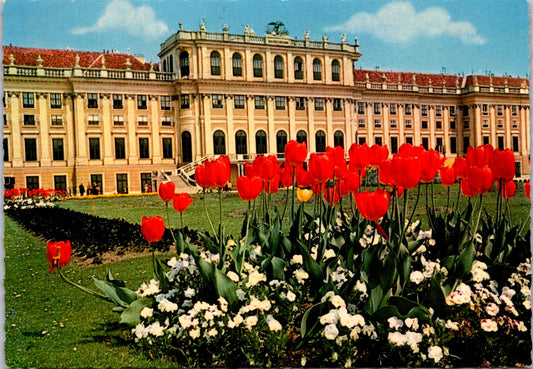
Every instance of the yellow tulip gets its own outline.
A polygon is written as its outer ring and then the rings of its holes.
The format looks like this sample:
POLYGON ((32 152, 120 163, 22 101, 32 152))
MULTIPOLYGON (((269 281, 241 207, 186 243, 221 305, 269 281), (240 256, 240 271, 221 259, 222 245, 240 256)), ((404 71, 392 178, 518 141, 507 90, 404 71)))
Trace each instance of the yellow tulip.
POLYGON ((312 197, 313 193, 313 191, 309 189, 302 189, 298 188, 297 192, 297 196, 300 201, 302 202, 306 202, 312 197))

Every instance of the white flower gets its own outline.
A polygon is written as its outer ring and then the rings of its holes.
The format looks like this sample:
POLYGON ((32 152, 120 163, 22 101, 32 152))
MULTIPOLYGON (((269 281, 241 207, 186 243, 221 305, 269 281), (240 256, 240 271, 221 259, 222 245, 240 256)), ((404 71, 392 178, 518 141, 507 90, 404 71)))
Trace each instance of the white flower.
POLYGON ((490 302, 492 303, 488 303, 485 309, 487 313, 488 314, 492 316, 496 316, 497 315, 499 311, 499 307, 494 303, 490 302))
POLYGON ((338 295, 334 295, 330 300, 331 304, 337 308, 344 307, 346 307, 346 304, 342 297, 338 295))
POLYGON ((167 264, 170 268, 175 267, 173 266, 177 263, 177 259, 176 257, 172 257, 167 263, 167 264))
POLYGON ((272 315, 268 315, 266 320, 268 324, 270 331, 278 331, 282 330, 282 327, 280 323, 275 319, 274 319, 272 315))
POLYGON ((405 325, 409 328, 414 329, 412 330, 417 330, 419 327, 418 319, 416 317, 414 318, 406 318, 405 321, 405 325))
POLYGON ((146 328, 149 334, 150 334, 157 337, 165 335, 164 334, 164 329, 166 329, 162 326, 160 324, 157 320, 156 322, 155 322, 148 326, 146 328))
POLYGON ((522 302, 524 303, 522 303, 525 308, 529 310, 530 308, 531 310, 531 300, 529 299, 527 299, 522 302))
POLYGON ((218 300, 218 303, 219 301, 221 311, 225 313, 226 312, 228 311, 228 302, 224 297, 220 296, 218 300))
POLYGON ((266 275, 258 272, 259 271, 254 270, 253 272, 249 274, 248 278, 248 282, 246 283, 246 287, 251 287, 256 285, 260 283, 261 282, 266 282, 266 275))
POLYGON ((452 330, 459 330, 459 326, 458 322, 454 322, 448 319, 445 324, 445 327, 452 330))
POLYGON ((189 336, 193 339, 195 339, 199 337, 201 332, 200 328, 198 327, 194 329, 189 331, 189 336))
POLYGON ((420 284, 424 279, 424 275, 422 272, 418 271, 412 271, 410 275, 410 281, 416 284, 420 284))
POLYGON ((361 328, 357 326, 353 328, 350 333, 350 338, 354 340, 357 340, 359 337, 359 333, 361 333, 361 328))
POLYGON ((177 310, 178 309, 178 305, 177 304, 170 301, 165 298, 164 298, 159 302, 158 307, 158 309, 163 312, 172 312, 177 310))
POLYGON ((301 255, 293 255, 290 262, 292 263, 290 264, 303 264, 303 256, 301 255))
POLYGON ((247 329, 251 331, 253 327, 257 324, 258 320, 258 317, 256 316, 249 316, 251 317, 247 317, 244 321, 244 323, 247 329))
POLYGON ((430 346, 428 349, 428 357, 429 359, 433 359, 435 363, 439 362, 443 357, 443 352, 440 346, 430 346))
POLYGON ((154 279, 150 280, 149 284, 144 283, 142 284, 137 292, 141 297, 144 297, 156 294, 160 292, 159 285, 159 281, 158 281, 154 279))
POLYGON ((392 344, 398 346, 403 346, 406 342, 406 337, 400 332, 396 332, 398 331, 394 332, 389 332, 388 335, 388 341, 392 344))
POLYGON ((239 277, 236 273, 232 271, 228 271, 226 274, 228 278, 234 282, 238 282, 240 278, 239 277))
POLYGON ((153 312, 153 309, 148 307, 145 307, 141 310, 140 315, 140 316, 144 318, 148 318, 152 316, 153 312))
POLYGON ((481 322, 481 327, 484 331, 491 332, 496 332, 498 329, 497 322, 491 319, 482 319, 481 322))
POLYGON ((502 288, 502 296, 504 296, 508 298, 508 299, 512 299, 512 298, 516 293, 517 292, 510 288, 506 286, 502 288))
POLYGON ((362 293, 364 296, 367 295, 367 287, 365 283, 359 280, 357 280, 354 289, 355 290, 362 293))
POLYGON ((472 266, 471 275, 472 273, 472 280, 476 282, 482 282, 482 281, 490 279, 490 275, 486 272, 487 266, 486 264, 480 261, 476 260, 475 260, 472 266))
POLYGON ((323 325, 332 324, 336 324, 338 320, 338 314, 337 310, 331 310, 326 314, 324 315, 319 318, 319 322, 323 325))
POLYGON ((333 340, 338 336, 339 332, 339 331, 336 325, 334 324, 329 324, 325 326, 324 330, 324 334, 325 338, 329 340, 333 340))
POLYGON ((294 302, 296 298, 296 296, 292 291, 288 291, 286 295, 288 301, 290 302, 294 302))
POLYGON ((400 319, 395 316, 388 318, 389 328, 391 328, 397 330, 403 326, 404 324, 404 322, 400 319))
POLYGON ((526 332, 527 331, 527 327, 525 325, 523 321, 520 321, 517 326, 517 329, 522 332, 526 332))
POLYGON ((218 331, 214 328, 210 329, 208 332, 208 336, 213 337, 217 335, 218 333, 218 331))
POLYGON ((242 301, 246 299, 246 294, 243 290, 239 288, 239 289, 236 290, 236 295, 238 299, 242 301))
POLYGON ((299 284, 304 284, 306 278, 307 279, 309 276, 309 274, 304 270, 300 268, 294 272, 294 274, 299 284))
POLYGON ((184 292, 184 296, 188 298, 190 298, 194 296, 195 294, 195 289, 194 289, 190 287, 188 287, 184 292))
POLYGON ((332 249, 327 249, 324 254, 324 259, 326 260, 330 258, 332 258, 336 256, 335 251, 332 249))

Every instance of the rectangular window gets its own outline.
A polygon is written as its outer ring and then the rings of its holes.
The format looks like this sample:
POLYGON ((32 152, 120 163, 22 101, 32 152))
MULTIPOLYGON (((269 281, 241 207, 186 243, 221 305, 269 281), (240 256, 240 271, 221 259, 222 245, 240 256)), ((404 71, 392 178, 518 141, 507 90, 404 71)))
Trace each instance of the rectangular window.
POLYGON ((142 192, 152 192, 152 174, 150 173, 140 173, 141 179, 141 188, 142 192))
POLYGON ((358 127, 361 128, 365 128, 365 119, 358 119, 358 127))
POLYGON ((190 108, 190 95, 186 94, 187 95, 181 95, 180 99, 181 105, 181 109, 186 109, 190 108))
POLYGON ((3 114, 3 118, 4 124, 3 122, 4 126, 8 124, 7 122, 7 118, 6 114, 3 114))
POLYGON ((37 176, 27 176, 26 179, 26 188, 30 189, 30 190, 34 189, 38 189, 40 188, 39 181, 39 177, 37 176))
POLYGON ((102 188, 103 183, 102 182, 102 175, 100 174, 91 174, 90 177, 90 182, 92 183, 93 191, 94 191, 93 194, 99 194, 102 188))
POLYGON ((373 103, 374 110, 374 114, 378 115, 381 114, 381 103, 375 103, 377 102, 373 103))
POLYGON ((114 94, 112 95, 113 103, 113 109, 123 109, 123 95, 121 94, 114 94))
POLYGON ((428 106, 426 105, 421 105, 421 115, 424 116, 428 116, 428 106))
POLYGON ((35 125, 35 119, 34 115, 30 115, 26 114, 23 117, 24 121, 23 125, 35 125))
POLYGON ((449 122, 449 128, 452 129, 456 129, 456 122, 453 120, 449 122))
POLYGON ((449 106, 450 116, 455 116, 456 112, 456 107, 454 106, 449 106))
POLYGON ((405 128, 412 128, 412 120, 410 119, 406 119, 405 122, 405 128))
POLYGON ((3 138, 3 153, 4 153, 3 157, 4 162, 8 162, 9 160, 9 151, 8 140, 7 138, 3 138))
POLYGON ((437 105, 435 108, 435 115, 439 117, 442 116, 442 107, 441 105, 437 105))
POLYGON ((457 148, 456 137, 450 137, 450 153, 455 154, 457 153, 457 148))
POLYGON ((482 114, 484 115, 488 115, 489 111, 489 109, 488 104, 482 104, 482 114))
POLYGON ((359 145, 363 145, 366 141, 366 137, 362 136, 360 137, 358 137, 358 143, 359 145))
POLYGON ((275 99, 275 106, 276 110, 285 110, 286 102, 286 97, 282 96, 276 96, 275 99))
POLYGON ((443 138, 441 137, 437 137, 436 140, 436 146, 435 150, 441 153, 442 154, 444 154, 443 138))
POLYGON ((374 127, 377 128, 381 128, 381 119, 374 119, 374 127))
POLYGON ((324 110, 325 100, 324 98, 315 98, 315 111, 322 111, 324 110))
POLYGON ((463 105, 462 108, 462 113, 463 117, 468 117, 469 115, 469 106, 467 105, 463 105))
POLYGON ((237 109, 244 109, 245 107, 245 99, 244 95, 235 95, 234 98, 234 108, 237 109))
POLYGON ((393 154, 398 152, 398 137, 392 136, 390 137, 390 141, 391 153, 393 154))
POLYGON ((502 116, 503 114, 503 105, 497 105, 497 114, 498 116, 502 116))
POLYGON ((382 144, 382 138, 378 136, 379 137, 374 137, 374 143, 377 145, 381 146, 382 144))
POLYGON ((50 93, 50 107, 53 109, 58 109, 62 108, 62 95, 59 93, 50 93))
POLYGON ((52 146, 53 160, 64 160, 64 143, 62 138, 55 138, 53 139, 52 140, 52 146))
POLYGON ((57 191, 65 191, 67 190, 66 175, 55 175, 54 178, 54 189, 57 191))
POLYGON ((500 150, 504 150, 504 145, 505 147, 504 140, 504 136, 498 136, 497 139, 497 148, 500 150))
POLYGON ((124 116, 122 115, 114 115, 113 118, 113 124, 117 126, 123 126, 124 124, 124 116))
POLYGON ((512 128, 518 128, 518 121, 516 120, 512 120, 512 128))
POLYGON ((405 104, 405 108, 404 111, 405 115, 411 115, 412 113, 412 104, 405 104))
POLYGON ((427 120, 423 120, 422 122, 421 120, 421 128, 424 129, 428 129, 428 122, 427 120))
POLYGON ((442 121, 438 120, 434 123, 436 124, 436 129, 442 129, 442 121))
POLYGON ((163 116, 161 119, 161 125, 164 126, 172 126, 172 117, 168 116, 163 116))
POLYGON ((163 158, 164 159, 172 159, 173 157, 172 142, 172 138, 170 138, 164 137, 166 138, 162 138, 163 158))
POLYGON ((518 112, 518 106, 516 105, 512 105, 511 108, 511 112, 512 116, 517 116, 518 112))
POLYGON ((470 145, 470 141, 468 136, 464 137, 463 138, 463 153, 466 153, 468 148, 470 145))
POLYGON ((32 92, 24 92, 22 93, 23 103, 23 108, 34 108, 34 93, 32 92))
POLYGON ((488 136, 483 136, 483 145, 486 145, 490 143, 490 137, 488 136))
POLYGON ((100 124, 99 119, 99 115, 88 115, 88 125, 98 125, 100 124))
POLYGON ((358 102, 357 105, 357 113, 360 114, 364 114, 365 112, 365 103, 363 102, 358 102))
POLYGON ((98 138, 92 137, 94 138, 89 138, 89 159, 92 160, 99 160, 100 158, 100 139, 98 138))
POLYGON ((464 129, 468 129, 469 127, 469 121, 467 118, 465 121, 464 119, 463 126, 464 129))
POLYGON ((147 95, 137 95, 137 109, 144 110, 148 109, 147 108, 147 95))
POLYGON ((392 128, 396 128, 397 126, 397 120, 395 119, 391 119, 390 122, 390 127, 392 128))
POLYGON ((296 110, 305 110, 305 98, 303 97, 296 97, 295 100, 296 106, 296 110))
POLYGON ((504 121, 502 119, 498 119, 497 122, 497 127, 499 128, 503 128, 504 126, 504 121))
POLYGON ((161 96, 160 98, 161 110, 170 110, 171 106, 171 101, 170 96, 161 96))
POLYGON ((223 108, 223 95, 217 94, 213 94, 212 97, 212 107, 215 108, 223 108))
POLYGON ((37 161, 37 140, 34 138, 26 138, 24 139, 25 149, 25 160, 28 161, 37 161))
POLYGON ((51 125, 54 126, 62 126, 63 124, 62 116, 58 115, 52 115, 51 118, 51 125))
POLYGON ((98 94, 94 93, 88 93, 87 96, 87 107, 90 108, 98 108, 98 94))
POLYGON ((147 138, 139 138, 139 158, 142 159, 147 159, 150 157, 149 146, 149 139, 147 138))
POLYGON ((127 174, 123 173, 117 173, 116 175, 117 193, 124 194, 128 193, 128 181, 127 174))
POLYGON ((427 137, 422 137, 422 145, 427 151, 429 148, 429 138, 427 137))
POLYGON ((391 103, 389 106, 389 114, 394 115, 398 114, 397 113, 397 104, 395 103, 391 103))
POLYGON ((519 137, 517 136, 513 136, 512 139, 512 148, 513 152, 519 152, 519 137))
POLYGON ((138 116, 137 118, 137 122, 138 126, 148 126, 148 116, 138 116))
POLYGON ((338 98, 334 98, 333 101, 333 110, 336 111, 342 111, 342 100, 338 98))
POLYGON ((489 126, 489 121, 488 119, 484 119, 483 118, 482 123, 483 128, 488 128, 489 126))
POLYGON ((413 143, 413 137, 409 136, 408 135, 405 139, 405 142, 412 145, 413 143))
POLYGON ((264 110, 265 108, 265 97, 263 96, 255 96, 254 99, 254 103, 255 109, 260 110, 264 110))
POLYGON ((124 159, 126 158, 125 147, 125 138, 120 137, 116 137, 114 140, 115 146, 115 159, 124 159))

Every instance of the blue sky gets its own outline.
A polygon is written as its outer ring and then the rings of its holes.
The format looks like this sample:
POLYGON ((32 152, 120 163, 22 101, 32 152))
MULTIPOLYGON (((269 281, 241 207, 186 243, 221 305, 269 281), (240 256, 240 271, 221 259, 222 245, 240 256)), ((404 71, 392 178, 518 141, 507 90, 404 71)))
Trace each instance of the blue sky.
POLYGON ((471 74, 485 74, 489 71, 497 75, 525 76, 529 74, 528 4, 526 0, 239 0, 6 0, 3 11, 4 15, 3 45, 64 49, 68 47, 79 50, 94 51, 117 49, 121 52, 144 55, 147 61, 159 61, 157 54, 163 41, 178 30, 180 21, 185 30, 197 30, 203 18, 209 32, 221 32, 224 24, 228 25, 230 33, 242 34, 246 23, 260 36, 264 35, 268 22, 282 21, 293 38, 302 39, 308 28, 312 40, 321 40, 323 34, 327 34, 331 42, 341 42, 341 34, 345 34, 350 44, 357 38, 363 55, 355 67, 359 68, 428 73, 471 74))

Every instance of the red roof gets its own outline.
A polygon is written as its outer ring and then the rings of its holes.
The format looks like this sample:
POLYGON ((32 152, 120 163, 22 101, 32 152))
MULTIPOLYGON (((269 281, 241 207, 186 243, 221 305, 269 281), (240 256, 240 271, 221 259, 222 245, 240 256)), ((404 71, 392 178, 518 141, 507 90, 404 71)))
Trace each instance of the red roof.
POLYGON ((76 61, 76 55, 79 55, 79 65, 83 68, 91 67, 98 68, 102 68, 102 60, 105 56, 105 66, 109 69, 127 69, 126 64, 128 59, 131 64, 130 69, 135 70, 150 70, 150 64, 142 62, 133 56, 128 54, 108 53, 67 50, 41 49, 7 46, 3 46, 4 51, 3 64, 7 65, 11 64, 10 56, 13 55, 15 65, 32 66, 37 66, 40 55, 43 67, 70 68, 74 68, 76 61))
POLYGON ((464 76, 440 74, 430 74, 406 72, 390 72, 375 70, 360 70, 354 70, 354 77, 356 82, 361 82, 380 83, 385 81, 389 83, 416 84, 419 86, 429 86, 431 81, 432 86, 436 87, 444 85, 449 88, 462 87, 464 79, 466 78, 466 86, 473 85, 476 78, 478 86, 490 86, 492 81, 492 86, 497 87, 503 87, 507 84, 508 87, 516 87, 529 88, 529 80, 526 78, 502 77, 476 75, 464 77, 464 76))

